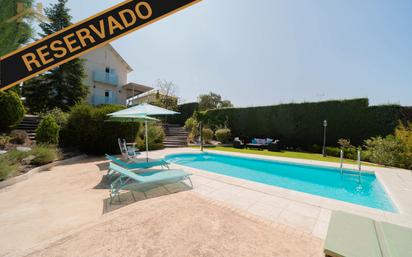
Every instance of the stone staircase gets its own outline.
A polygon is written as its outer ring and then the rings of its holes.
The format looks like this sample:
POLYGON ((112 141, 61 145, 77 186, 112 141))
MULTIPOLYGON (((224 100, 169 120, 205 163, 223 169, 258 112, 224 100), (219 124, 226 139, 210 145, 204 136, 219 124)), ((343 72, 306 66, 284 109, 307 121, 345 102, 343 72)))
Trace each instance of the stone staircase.
POLYGON ((21 130, 25 130, 28 135, 29 139, 33 141, 35 140, 36 135, 35 131, 37 127, 41 120, 42 119, 38 116, 34 115, 25 115, 23 119, 16 129, 21 130))
POLYGON ((164 127, 165 134, 164 145, 166 148, 185 147, 187 146, 187 141, 188 133, 184 128, 179 125, 173 124, 165 124, 164 127))

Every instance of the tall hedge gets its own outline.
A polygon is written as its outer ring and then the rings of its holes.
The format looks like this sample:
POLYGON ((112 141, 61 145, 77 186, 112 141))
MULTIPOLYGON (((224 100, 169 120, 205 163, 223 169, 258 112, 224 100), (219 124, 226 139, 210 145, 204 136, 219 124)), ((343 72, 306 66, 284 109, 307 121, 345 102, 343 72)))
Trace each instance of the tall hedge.
POLYGON ((133 122, 129 123, 109 122, 107 121, 108 117, 107 114, 118 111, 125 107, 112 105, 103 105, 98 107, 94 107, 89 105, 81 104, 73 107, 70 113, 66 124, 61 132, 61 143, 63 146, 76 148, 81 151, 90 154, 120 154, 117 139, 120 138, 125 139, 129 142, 134 142, 139 130, 139 123, 133 122))
POLYGON ((249 138, 258 137, 279 139, 288 146, 305 148, 316 144, 321 145, 323 138, 323 120, 328 120, 327 135, 327 141, 329 145, 334 145, 340 137, 350 139, 353 144, 358 145, 362 144, 363 140, 378 135, 384 136, 393 132, 398 123, 398 121, 405 118, 402 112, 404 108, 397 105, 369 106, 368 99, 351 99, 353 100, 329 101, 312 103, 286 104, 271 106, 240 108, 234 108, 210 110, 206 112, 204 116, 205 121, 211 128, 221 126, 227 118, 233 137, 240 137, 249 138))
POLYGON ((198 110, 199 104, 196 102, 192 102, 194 103, 188 103, 179 105, 178 108, 178 112, 181 114, 173 115, 168 117, 167 120, 169 123, 174 124, 184 125, 186 120, 191 117, 196 110, 198 110))

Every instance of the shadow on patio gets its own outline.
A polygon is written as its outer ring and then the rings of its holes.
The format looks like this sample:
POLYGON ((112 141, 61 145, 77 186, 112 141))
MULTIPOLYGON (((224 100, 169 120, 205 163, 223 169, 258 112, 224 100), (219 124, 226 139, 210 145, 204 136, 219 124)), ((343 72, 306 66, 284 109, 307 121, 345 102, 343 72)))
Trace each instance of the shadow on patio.
MULTIPOLYGON (((184 182, 178 182, 171 184, 166 184, 161 186, 157 185, 149 186, 145 185, 145 186, 141 188, 137 188, 136 191, 130 192, 125 192, 120 194, 113 199, 110 204, 110 197, 103 200, 103 214, 105 214, 116 210, 137 202, 172 194, 190 190, 192 188, 184 182)), ((102 182, 96 186, 99 188, 101 188, 103 182, 102 182)), ((106 182, 106 187, 109 188, 111 187, 106 182)), ((107 180, 103 177, 102 181, 107 180)))

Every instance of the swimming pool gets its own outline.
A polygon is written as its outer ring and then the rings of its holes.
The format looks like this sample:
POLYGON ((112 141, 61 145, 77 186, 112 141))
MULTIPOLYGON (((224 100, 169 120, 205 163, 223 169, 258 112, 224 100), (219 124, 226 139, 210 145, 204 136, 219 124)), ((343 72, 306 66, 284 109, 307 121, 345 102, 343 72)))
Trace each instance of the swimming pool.
POLYGON ((211 153, 203 153, 199 154, 173 154, 166 157, 168 161, 181 165, 239 178, 294 190, 339 200, 392 212, 397 212, 389 197, 374 174, 362 174, 360 185, 358 173, 355 171, 345 169, 342 176, 339 168, 333 168, 276 161, 211 153))

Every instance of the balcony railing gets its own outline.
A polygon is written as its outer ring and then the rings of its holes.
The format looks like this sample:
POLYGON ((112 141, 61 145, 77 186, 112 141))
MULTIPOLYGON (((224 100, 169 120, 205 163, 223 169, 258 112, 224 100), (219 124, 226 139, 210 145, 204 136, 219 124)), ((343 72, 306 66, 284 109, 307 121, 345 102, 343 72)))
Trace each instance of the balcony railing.
POLYGON ((96 106, 96 105, 107 104, 118 104, 117 100, 117 96, 114 95, 109 97, 102 95, 104 96, 98 95, 93 95, 92 98, 92 104, 96 106))
POLYGON ((108 73, 103 71, 94 71, 93 74, 94 81, 100 82, 113 85, 118 85, 118 76, 116 73, 112 72, 108 73))

